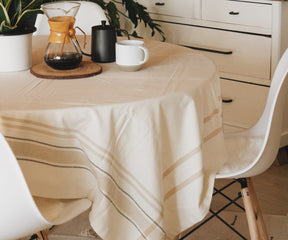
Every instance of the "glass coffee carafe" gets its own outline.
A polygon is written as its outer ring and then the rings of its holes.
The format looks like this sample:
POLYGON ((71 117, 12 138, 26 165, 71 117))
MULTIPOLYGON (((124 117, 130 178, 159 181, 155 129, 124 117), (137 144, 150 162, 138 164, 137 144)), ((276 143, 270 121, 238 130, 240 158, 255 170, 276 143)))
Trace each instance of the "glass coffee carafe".
POLYGON ((77 68, 80 64, 82 60, 82 55, 80 47, 75 36, 75 28, 74 30, 75 17, 78 11, 80 6, 79 2, 62 1, 58 2, 54 2, 43 4, 42 8, 45 14, 48 18, 48 22, 50 27, 49 41, 44 57, 45 62, 51 67, 58 70, 65 70, 77 68))

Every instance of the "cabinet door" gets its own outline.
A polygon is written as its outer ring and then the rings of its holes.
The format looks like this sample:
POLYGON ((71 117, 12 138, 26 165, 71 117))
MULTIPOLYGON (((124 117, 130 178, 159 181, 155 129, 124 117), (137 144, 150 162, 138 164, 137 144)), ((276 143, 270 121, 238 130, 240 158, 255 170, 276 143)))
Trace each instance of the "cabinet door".
POLYGON ((170 42, 186 46, 200 49, 214 61, 219 71, 227 73, 270 80, 271 41, 271 38, 263 36, 216 29, 194 26, 166 23, 161 23, 161 26, 165 34, 167 41, 170 42))
MULTIPOLYGON (((147 8, 150 13, 177 17, 186 18, 194 18, 196 14, 198 16, 199 16, 199 12, 201 12, 201 0, 138 0, 139 3, 144 5, 147 8)), ((160 15, 158 19, 162 17, 160 15)))
POLYGON ((267 2, 265 3, 249 1, 227 0, 202 0, 202 14, 203 20, 217 21, 222 22, 236 24, 251 26, 267 28, 271 28, 272 20, 272 3, 267 2))
POLYGON ((258 120, 261 116, 264 110, 269 91, 269 87, 267 87, 256 85, 221 79, 221 94, 223 99, 231 99, 232 101, 223 102, 223 115, 224 123, 228 126, 240 127, 247 128, 252 127, 258 120))

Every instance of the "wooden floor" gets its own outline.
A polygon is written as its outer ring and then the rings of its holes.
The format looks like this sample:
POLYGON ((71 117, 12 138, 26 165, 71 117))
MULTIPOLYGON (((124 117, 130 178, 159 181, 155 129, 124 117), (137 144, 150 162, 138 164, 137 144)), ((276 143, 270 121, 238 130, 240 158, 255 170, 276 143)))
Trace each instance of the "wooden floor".
MULTIPOLYGON (((264 219, 270 240, 288 240, 288 163, 281 166, 272 166, 267 172, 252 179, 254 182, 255 189, 264 215, 264 219)), ((101 240, 89 225, 88 216, 88 212, 86 212, 70 222, 54 228, 49 232, 49 240, 101 240)), ((185 240, 242 240, 237 235, 226 227, 223 223, 216 219, 214 219, 203 227, 185 238, 185 240)), ((248 235, 248 231, 245 214, 237 208, 233 207, 229 207, 226 211, 222 212, 221 216, 236 227, 244 236, 249 239, 248 235)), ((214 196, 212 203, 212 209, 219 209, 223 204, 227 203, 222 197, 214 196)), ((225 192, 230 196, 234 193, 239 191, 239 184, 234 185, 229 191, 225 192)), ((226 184, 227 180, 217 180, 215 184, 216 188, 226 184)), ((26 238, 22 240, 27 240, 30 238, 26 238)), ((184 236, 185 232, 181 235, 184 236)))

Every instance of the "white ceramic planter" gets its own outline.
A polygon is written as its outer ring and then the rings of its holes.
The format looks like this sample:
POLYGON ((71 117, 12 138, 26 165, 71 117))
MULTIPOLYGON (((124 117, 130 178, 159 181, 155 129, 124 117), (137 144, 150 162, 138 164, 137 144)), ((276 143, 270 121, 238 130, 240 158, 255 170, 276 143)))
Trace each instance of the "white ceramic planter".
POLYGON ((30 68, 32 64, 32 32, 27 34, 15 35, 0 35, 0 72, 8 72, 25 70, 30 68))

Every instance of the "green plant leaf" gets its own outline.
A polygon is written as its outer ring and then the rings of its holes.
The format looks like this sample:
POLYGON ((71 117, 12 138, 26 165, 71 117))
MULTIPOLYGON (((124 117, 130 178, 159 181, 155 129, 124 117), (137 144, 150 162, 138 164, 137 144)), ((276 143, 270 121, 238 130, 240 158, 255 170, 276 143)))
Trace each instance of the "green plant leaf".
POLYGON ((41 7, 41 5, 43 1, 41 0, 21 0, 22 4, 22 12, 29 9, 40 9, 41 7))
POLYGON ((128 17, 134 25, 135 29, 138 25, 138 23, 143 21, 145 28, 148 25, 151 30, 151 36, 154 36, 155 34, 155 29, 161 36, 163 41, 165 41, 165 37, 164 33, 161 29, 161 26, 153 21, 150 16, 148 12, 146 7, 132 0, 122 0, 122 3, 128 13, 128 17))
POLYGON ((17 17, 21 12, 21 0, 8 0, 6 6, 5 6, 7 11, 10 18, 10 24, 8 25, 12 26, 15 25, 16 21, 17 21, 17 17))
POLYGON ((3 31, 5 25, 5 21, 3 20, 0 25, 0 32, 4 32, 3 31))
POLYGON ((118 31, 120 28, 120 23, 119 14, 118 10, 116 6, 113 1, 112 3, 111 1, 105 6, 107 13, 106 15, 109 21, 110 25, 114 26, 118 31))
POLYGON ((0 5, 0 19, 1 25, 4 24, 8 24, 9 26, 10 22, 10 19, 5 7, 4 6, 1 2, 0 5))
POLYGON ((122 0, 122 4, 125 8, 127 10, 128 16, 128 17, 134 25, 136 28, 138 24, 138 19, 137 17, 139 13, 139 9, 137 3, 133 1, 127 0, 122 0))
POLYGON ((5 7, 7 3, 10 2, 11 4, 11 0, 1 0, 1 2, 5 7))
POLYGON ((0 33, 8 33, 17 28, 15 27, 17 26, 11 26, 13 27, 6 25, 5 21, 2 21, 0 25, 0 33))
POLYGON ((34 16, 39 13, 42 13, 42 10, 38 9, 27 9, 29 10, 25 10, 21 15, 19 15, 17 20, 16 25, 21 26, 23 26, 23 22, 26 22, 30 18, 34 16))
POLYGON ((1 0, 1 2, 3 5, 4 6, 5 6, 7 13, 9 10, 10 6, 12 2, 12 0, 1 0))

